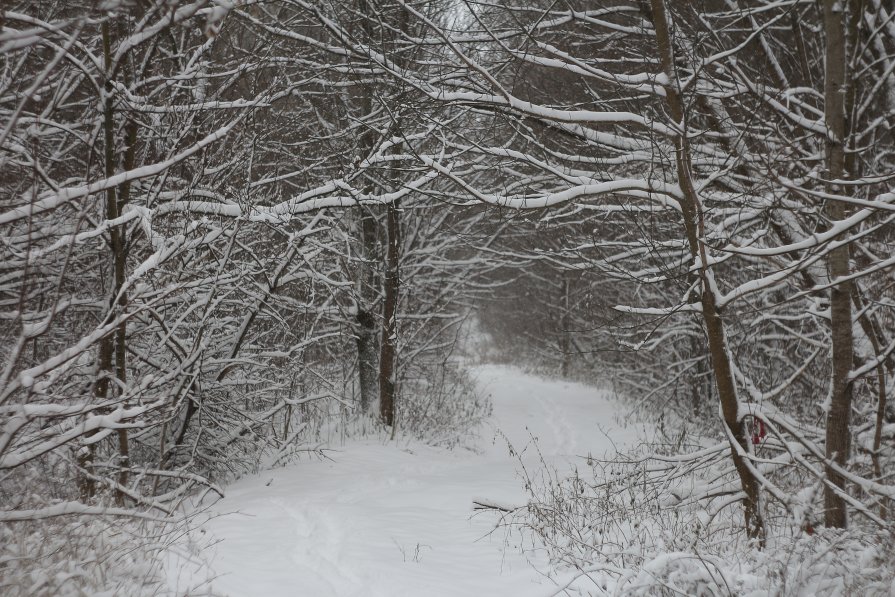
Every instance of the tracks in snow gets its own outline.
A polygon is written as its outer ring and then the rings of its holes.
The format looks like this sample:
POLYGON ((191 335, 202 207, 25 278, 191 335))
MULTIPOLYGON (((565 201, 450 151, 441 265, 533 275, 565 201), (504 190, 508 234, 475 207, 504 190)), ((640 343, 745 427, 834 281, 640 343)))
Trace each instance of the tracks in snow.
MULTIPOLYGON (((615 418, 619 407, 597 389, 577 384, 541 379, 508 367, 486 366, 473 370, 480 392, 492 395, 494 436, 483 436, 478 451, 447 451, 417 444, 398 447, 393 443, 373 440, 354 441, 330 453, 332 460, 306 461, 241 480, 228 488, 227 497, 214 506, 216 511, 241 513, 212 519, 204 527, 218 543, 213 547, 214 592, 232 597, 277 596, 338 597, 430 597, 480 595, 542 595, 552 584, 529 562, 529 555, 514 548, 516 537, 494 532, 493 513, 474 514, 472 500, 481 496, 499 503, 521 503, 526 497, 516 471, 518 461, 508 453, 503 436, 528 459, 541 457, 559 469, 579 454, 611 452, 613 445, 599 428, 615 418), (538 438, 537 451, 530 447, 531 435, 538 438)), ((630 430, 611 430, 614 443, 634 436, 630 430)))

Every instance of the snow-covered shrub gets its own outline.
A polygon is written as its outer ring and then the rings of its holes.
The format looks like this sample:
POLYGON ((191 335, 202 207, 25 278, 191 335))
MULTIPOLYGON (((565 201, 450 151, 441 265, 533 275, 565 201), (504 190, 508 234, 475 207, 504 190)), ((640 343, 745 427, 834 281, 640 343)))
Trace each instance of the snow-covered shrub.
POLYGON ((463 369, 455 363, 447 362, 432 368, 423 362, 407 370, 401 386, 401 396, 397 407, 398 429, 426 443, 452 448, 462 444, 491 412, 490 401, 476 392, 474 383, 463 369))
MULTIPOLYGON (((185 495, 150 510, 128 503, 123 507, 110 487, 100 484, 96 494, 88 503, 78 502, 79 487, 72 480, 76 457, 64 458, 60 450, 35 459, 28 468, 13 469, 0 478, 0 565, 0 594, 4 597, 142 597, 168 594, 163 566, 173 549, 182 555, 181 560, 193 560, 200 556, 198 548, 190 543, 189 529, 202 511, 182 502, 203 495, 191 482, 184 482, 185 495), (172 516, 166 516, 162 508, 170 509, 172 516), (182 515, 184 511, 196 512, 188 516, 182 515)), ((178 587, 177 597, 205 595, 202 584, 178 587)))
MULTIPOLYGON (((850 530, 815 528, 811 511, 821 508, 819 491, 803 491, 799 496, 804 510, 800 524, 773 502, 764 504, 768 535, 764 549, 747 539, 743 532, 736 482, 722 457, 714 458, 709 448, 696 458, 682 458, 670 454, 681 446, 651 446, 607 460, 587 459, 582 469, 566 476, 548 468, 525 474, 530 503, 507 516, 506 523, 522 530, 536 550, 546 550, 557 581, 567 594, 644 596, 685 595, 801 596, 818 595, 891 595, 895 590, 895 535, 868 525, 856 516, 850 530), (668 459, 660 457, 663 447, 668 459)), ((803 479, 791 479, 793 486, 805 484, 803 479)))
POLYGON ((160 554, 179 534, 174 526, 139 520, 90 516, 66 516, 0 525, 0 593, 6 597, 80 597, 89 595, 111 597, 139 597, 165 594, 160 554))

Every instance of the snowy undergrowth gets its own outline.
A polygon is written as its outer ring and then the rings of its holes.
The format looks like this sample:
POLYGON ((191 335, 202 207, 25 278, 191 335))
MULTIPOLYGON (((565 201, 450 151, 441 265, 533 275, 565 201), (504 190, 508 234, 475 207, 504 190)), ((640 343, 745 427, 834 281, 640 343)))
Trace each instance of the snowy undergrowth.
POLYGON ((480 394, 466 372, 459 367, 444 366, 430 370, 434 372, 427 377, 420 370, 420 375, 405 382, 402 394, 402 401, 398 406, 398 427, 411 437, 430 445, 451 448, 462 446, 471 446, 482 423, 491 415, 492 407, 487 397, 480 394))
MULTIPOLYGON (((0 524, 0 594, 5 597, 98 596, 140 597, 172 594, 161 567, 172 552, 176 552, 180 563, 194 561, 202 571, 203 548, 191 542, 202 535, 186 531, 193 521, 166 524, 128 518, 93 516, 64 516, 28 521, 0 524)), ((490 402, 478 394, 468 375, 457 367, 445 367, 434 377, 404 380, 398 410, 398 438, 449 448, 470 445, 477 429, 490 413, 490 402)), ((353 409, 350 401, 320 400, 303 405, 290 412, 290 422, 278 421, 273 435, 282 441, 258 445, 257 453, 246 455, 244 463, 230 472, 222 480, 236 480, 244 474, 286 465, 320 454, 322 449, 343 445, 350 439, 378 437, 387 442, 392 432, 376 422, 374 417, 362 416, 353 409)), ((58 487, 57 474, 52 471, 43 476, 24 479, 7 478, 2 484, 3 494, 23 508, 42 508, 73 497, 58 487), (33 499, 28 500, 14 489, 18 486, 31 486, 33 499)), ((187 574, 190 582, 178 586, 177 597, 209 594, 203 574, 187 574)))
POLYGON ((165 580, 161 566, 161 554, 176 545, 181 549, 186 548, 182 524, 164 523, 142 520, 88 516, 69 516, 0 525, 0 593, 6 597, 147 597, 165 594, 165 580))
POLYGON ((737 503, 728 496, 718 496, 721 505, 709 512, 705 503, 678 499, 684 487, 705 487, 711 482, 723 488, 723 478, 731 473, 722 466, 701 467, 676 477, 653 475, 656 469, 644 455, 657 446, 653 445, 606 460, 588 458, 572 475, 562 475, 545 466, 532 473, 524 471, 530 503, 505 520, 523 534, 531 535, 537 548, 546 550, 561 588, 554 594, 640 596, 669 595, 769 597, 774 596, 853 595, 895 595, 895 538, 889 533, 862 526, 856 519, 851 530, 845 531, 794 525, 791 519, 768 510, 768 544, 763 550, 747 540, 742 529, 742 514, 737 503))
MULTIPOLYGON (((310 426, 303 452, 308 452, 308 446, 327 448, 343 446, 349 441, 364 438, 377 438, 385 442, 395 439, 418 442, 431 446, 450 449, 459 448, 474 448, 482 424, 491 416, 492 408, 489 398, 476 390, 475 384, 459 360, 428 368, 418 365, 406 368, 398 386, 395 429, 383 425, 378 418, 378 404, 374 404, 370 413, 361 413, 352 401, 319 403, 318 408, 329 409, 315 413, 314 424, 310 426)), ((302 456, 299 450, 291 453, 292 458, 282 457, 267 461, 268 466, 286 464, 302 456)))
MULTIPOLYGON (((365 437, 351 436, 341 445, 333 441, 325 459, 308 459, 296 464, 249 475, 225 488, 226 496, 210 508, 220 514, 204 528, 213 545, 207 552, 215 591, 235 597, 292 597, 298 593, 315 597, 462 597, 473 595, 541 597, 553 583, 541 573, 547 560, 506 547, 493 513, 477 511, 480 504, 517 504, 526 502, 508 446, 513 446, 522 461, 535 467, 536 454, 528 447, 536 437, 547 461, 563 464, 583 452, 603 453, 616 443, 628 445, 640 432, 617 422, 624 415, 606 393, 584 385, 530 376, 510 367, 482 366, 465 369, 475 385, 478 405, 491 405, 492 413, 478 430, 478 441, 468 450, 464 439, 451 451, 449 442, 433 446, 399 429, 394 441, 369 429, 365 437)), ((451 411, 448 420, 461 421, 481 409, 471 405, 451 411)), ((175 563, 169 569, 187 583, 209 575, 184 573, 175 563)), ((450 406, 463 399, 445 394, 444 404, 450 406)))

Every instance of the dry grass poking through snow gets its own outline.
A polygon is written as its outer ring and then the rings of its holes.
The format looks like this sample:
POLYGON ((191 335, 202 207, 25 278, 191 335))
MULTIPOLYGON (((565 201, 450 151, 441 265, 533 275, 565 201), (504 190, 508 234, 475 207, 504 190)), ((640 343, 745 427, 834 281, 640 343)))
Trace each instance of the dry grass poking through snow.
MULTIPOLYGON (((762 550, 748 542, 741 528, 742 513, 731 490, 735 479, 722 460, 701 462, 699 466, 676 468, 674 474, 645 454, 656 454, 655 444, 608 460, 582 459, 582 468, 567 476, 545 466, 534 474, 525 473, 530 503, 507 516, 504 522, 531 536, 539 547, 547 550, 559 587, 555 595, 680 596, 807 597, 817 595, 859 595, 866 597, 895 595, 895 538, 890 532, 864 526, 857 518, 851 530, 816 529, 768 508, 768 546, 762 550), (707 501, 706 491, 718 492, 707 501)), ((816 495, 805 495, 806 502, 818 499, 816 495)))
POLYGON ((0 593, 6 597, 71 597, 94 596, 146 597, 164 594, 166 590, 158 555, 181 535, 175 525, 162 525, 153 522, 103 518, 94 516, 73 516, 0 525, 0 593))

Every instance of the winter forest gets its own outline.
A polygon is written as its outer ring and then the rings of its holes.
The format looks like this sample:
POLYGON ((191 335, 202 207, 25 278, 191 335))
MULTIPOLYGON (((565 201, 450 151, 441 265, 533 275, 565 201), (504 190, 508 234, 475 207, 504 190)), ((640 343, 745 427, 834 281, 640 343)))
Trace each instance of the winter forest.
POLYGON ((7 596, 374 596, 895 595, 895 216, 895 4, 890 0, 1 0, 0 5, 0 594, 7 596))

